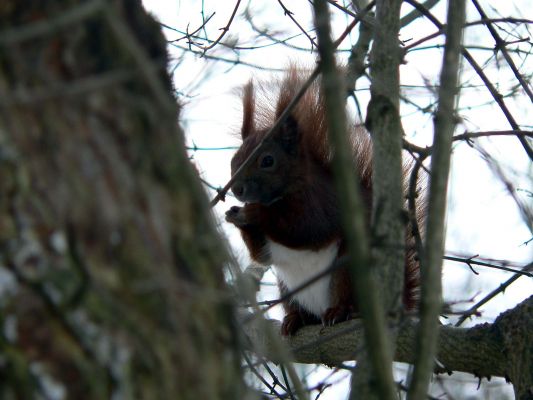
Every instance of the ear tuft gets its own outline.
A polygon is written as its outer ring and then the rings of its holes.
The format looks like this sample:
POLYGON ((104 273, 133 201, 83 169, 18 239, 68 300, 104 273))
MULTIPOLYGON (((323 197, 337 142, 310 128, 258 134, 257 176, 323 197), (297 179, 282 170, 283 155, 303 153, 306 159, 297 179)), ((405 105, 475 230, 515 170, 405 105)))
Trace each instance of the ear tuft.
POLYGON ((277 136, 277 138, 282 144, 286 151, 292 154, 295 154, 297 150, 299 144, 300 136, 299 128, 297 120, 290 114, 283 123, 277 136))
POLYGON ((241 131, 241 136, 243 140, 252 132, 254 131, 255 98, 253 83, 251 80, 243 87, 243 121, 241 131))

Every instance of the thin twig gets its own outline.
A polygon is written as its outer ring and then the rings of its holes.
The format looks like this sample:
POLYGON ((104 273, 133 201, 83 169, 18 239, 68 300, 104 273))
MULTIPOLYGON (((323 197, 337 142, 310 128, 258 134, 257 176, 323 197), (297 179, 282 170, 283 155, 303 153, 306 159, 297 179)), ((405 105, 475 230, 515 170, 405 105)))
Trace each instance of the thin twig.
POLYGON ((505 130, 501 131, 493 131, 471 132, 466 132, 462 134, 456 135, 453 138, 454 141, 460 140, 464 140, 469 141, 470 139, 482 137, 501 136, 522 136, 533 137, 533 131, 515 130, 505 130))
POLYGON ((280 367, 282 374, 283 379, 284 379, 287 390, 286 390, 291 400, 296 400, 293 393, 291 388, 290 383, 287 376, 286 370, 283 364, 281 364, 280 367))
POLYGON ((463 263, 467 264, 472 270, 472 265, 474 265, 496 269, 503 270, 503 271, 512 272, 516 274, 527 276, 533 279, 533 273, 523 270, 525 269, 520 270, 513 268, 507 267, 503 265, 497 265, 489 263, 483 261, 475 260, 476 256, 467 258, 445 255, 443 258, 446 260, 463 263))
POLYGON ((220 56, 216 56, 209 54, 204 54, 200 51, 180 46, 175 43, 171 43, 171 46, 190 53, 194 54, 203 58, 211 60, 218 61, 230 64, 234 66, 239 65, 245 66, 264 71, 282 72, 285 70, 280 68, 266 67, 248 62, 238 59, 231 59, 220 56))
MULTIPOLYGON (((422 15, 417 9, 413 9, 410 13, 400 19, 400 25, 402 28, 408 25, 418 18, 422 15)), ((440 0, 426 0, 423 4, 424 7, 429 10, 435 6, 439 1, 440 0)))
MULTIPOLYGON (((521 129, 505 103, 502 96, 495 87, 467 49, 463 47, 462 52, 463 56, 469 63, 481 79, 504 114, 512 129, 519 132, 521 129)), ((415 0, 404 0, 417 9, 436 26, 439 30, 443 29, 443 24, 428 10, 415 0)), ((527 139, 522 136, 517 136, 525 151, 530 159, 533 160, 533 150, 527 140, 527 139)))
MULTIPOLYGON (((488 294, 482 299, 465 312, 463 314, 456 323, 455 326, 457 327, 461 325, 467 319, 472 315, 478 313, 479 308, 501 293, 514 282, 518 279, 524 275, 517 273, 499 286, 488 294)), ((522 271, 525 272, 533 271, 533 263, 530 263, 523 268, 522 271)))
MULTIPOLYGON (((533 131, 523 131, 505 130, 503 131, 492 131, 470 132, 465 132, 465 133, 453 136, 453 141, 457 141, 464 140, 468 142, 475 138, 484 137, 511 136, 518 136, 533 137, 533 131)), ((411 152, 415 152, 422 156, 429 155, 432 151, 432 146, 421 147, 409 142, 405 138, 403 141, 403 148, 411 152)))
MULTIPOLYGON (((533 24, 533 20, 524 18, 515 18, 511 17, 499 18, 491 18, 485 17, 478 20, 465 23, 465 27, 483 24, 491 23, 499 23, 520 24, 533 24)), ((507 42, 502 41, 503 43, 507 42)))
POLYGON ((187 32, 182 32, 175 28, 160 22, 159 23, 161 26, 167 29, 183 34, 183 37, 169 41, 169 43, 177 42, 183 40, 183 39, 187 39, 190 44, 194 44, 194 42, 190 39, 193 38, 207 40, 208 40, 195 35, 201 30, 204 29, 206 25, 211 19, 215 14, 215 12, 214 12, 206 19, 204 19, 203 23, 195 30, 194 31, 189 33, 188 30, 188 26, 187 28, 187 32))
POLYGON ((281 394, 276 391, 274 385, 272 385, 268 382, 266 380, 251 361, 246 352, 242 352, 242 355, 250 370, 263 384, 269 390, 270 394, 274 394, 276 397, 281 398, 281 394))
POLYGON ((496 162, 493 156, 482 147, 472 142, 472 145, 479 153, 487 164, 490 169, 500 180, 504 185, 509 194, 515 202, 522 216, 524 222, 530 231, 533 232, 533 210, 529 203, 524 203, 518 195, 515 187, 512 183, 506 176, 500 164, 496 162))
MULTIPOLYGON (((288 37, 284 39, 280 39, 276 38, 273 34, 270 34, 266 28, 261 28, 254 24, 254 20, 248 8, 244 12, 245 19, 248 23, 253 31, 260 37, 263 37, 273 42, 269 45, 279 44, 295 50, 309 52, 309 48, 306 48, 289 43, 287 41, 304 36, 302 32, 288 37)), ((313 27, 310 31, 314 31, 313 27)))
POLYGON ((197 151, 210 151, 229 150, 234 150, 238 149, 238 146, 233 146, 213 147, 201 147, 195 145, 195 144, 192 146, 186 146, 186 149, 190 151, 196 152, 197 151))
POLYGON ((238 9, 241 2, 241 0, 237 0, 236 4, 231 15, 229 20, 225 27, 221 28, 222 32, 218 38, 212 43, 208 46, 202 47, 203 53, 204 54, 209 50, 218 44, 229 30, 229 29, 238 9))
POLYGON ((284 14, 290 18, 293 22, 300 30, 309 40, 310 41, 312 46, 311 50, 312 50, 314 46, 316 49, 317 45, 315 41, 293 16, 293 12, 288 9, 283 3, 281 0, 278 0, 278 2, 282 8, 284 12, 284 14))
POLYGON ((501 51, 503 55, 509 66, 513 72, 516 78, 526 93, 529 97, 533 104, 533 93, 530 88, 528 84, 518 70, 512 59, 506 49, 506 44, 499 35, 492 23, 477 0, 471 0, 484 22, 490 33, 494 39, 496 43, 495 48, 496 51, 501 51))

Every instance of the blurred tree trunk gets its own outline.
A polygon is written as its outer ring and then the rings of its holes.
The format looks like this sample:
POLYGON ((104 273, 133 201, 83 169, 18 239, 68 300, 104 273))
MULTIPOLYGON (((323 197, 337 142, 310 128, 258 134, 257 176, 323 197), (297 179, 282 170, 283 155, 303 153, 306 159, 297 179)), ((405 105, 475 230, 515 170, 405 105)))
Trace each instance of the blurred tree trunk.
POLYGON ((232 320, 231 297, 224 283, 222 269, 229 257, 215 229, 203 191, 184 149, 183 136, 177 124, 178 114, 167 69, 165 42, 158 25, 143 11, 140 1, 115 1, 47 0, 28 2, 3 0, 0 5, 0 269, 2 280, 0 295, 0 399, 48 398, 95 399, 111 398, 166 399, 187 399, 244 398, 236 334, 232 320))

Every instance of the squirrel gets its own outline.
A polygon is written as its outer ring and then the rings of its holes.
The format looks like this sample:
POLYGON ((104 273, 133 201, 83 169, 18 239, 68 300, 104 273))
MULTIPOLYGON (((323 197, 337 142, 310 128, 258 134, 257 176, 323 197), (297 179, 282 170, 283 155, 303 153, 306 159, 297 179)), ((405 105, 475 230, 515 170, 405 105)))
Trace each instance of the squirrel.
MULTIPOLYGON (((257 157, 244 169, 230 189, 244 207, 233 206, 225 213, 226 220, 238 228, 253 260, 261 264, 274 266, 281 295, 286 295, 319 274, 325 273, 320 279, 295 293, 283 304, 286 312, 281 329, 282 335, 292 335, 302 326, 322 322, 325 326, 349 319, 358 311, 349 272, 342 260, 346 258, 346 246, 341 224, 341 218, 331 163, 331 150, 328 143, 324 104, 319 83, 315 81, 298 103, 279 129, 266 139, 257 157)), ((252 80, 245 86, 243 92, 243 121, 240 133, 243 142, 231 160, 232 176, 243 163, 287 106, 307 77, 293 66, 277 84, 277 98, 275 102, 269 101, 264 88, 261 102, 256 101, 258 97, 252 80)), ((359 184, 366 212, 366 224, 369 229, 372 204, 372 146, 369 133, 361 126, 354 126, 351 133, 354 163, 357 167, 359 184)), ((417 303, 419 267, 412 245, 407 247, 403 304, 408 309, 413 309, 417 303)), ((414 242, 408 231, 407 244, 414 242)))

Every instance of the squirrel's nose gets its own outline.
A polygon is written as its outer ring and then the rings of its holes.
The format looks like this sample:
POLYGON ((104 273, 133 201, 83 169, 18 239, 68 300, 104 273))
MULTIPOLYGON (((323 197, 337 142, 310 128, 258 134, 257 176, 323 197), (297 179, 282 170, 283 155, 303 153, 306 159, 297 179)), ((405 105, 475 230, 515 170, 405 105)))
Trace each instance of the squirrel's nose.
POLYGON ((234 184, 231 189, 237 198, 239 198, 243 196, 245 192, 245 187, 243 183, 242 182, 238 182, 234 184))

